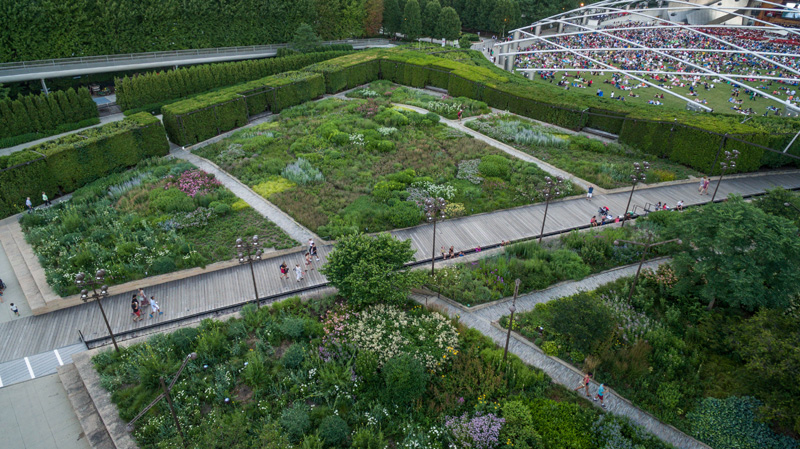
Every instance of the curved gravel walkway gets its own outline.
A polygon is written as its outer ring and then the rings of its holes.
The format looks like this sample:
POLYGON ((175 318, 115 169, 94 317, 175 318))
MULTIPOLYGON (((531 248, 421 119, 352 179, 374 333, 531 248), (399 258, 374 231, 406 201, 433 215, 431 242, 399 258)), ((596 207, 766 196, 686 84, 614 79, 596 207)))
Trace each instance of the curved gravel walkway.
MULTIPOLYGON (((606 388, 606 411, 613 414, 627 417, 659 438, 679 448, 694 449, 711 449, 709 446, 684 433, 673 426, 663 423, 649 413, 637 407, 610 388, 606 388)), ((411 297, 421 304, 435 305, 450 316, 458 316, 460 321, 488 336, 501 347, 505 346, 506 332, 497 325, 498 320, 509 313, 508 307, 512 298, 506 298, 495 303, 488 307, 473 311, 465 311, 433 296, 416 294, 411 297)), ((541 291, 535 292, 518 297, 516 305, 518 313, 531 310, 538 304, 546 302, 583 291, 588 291, 620 278, 634 275, 638 265, 629 265, 590 276, 580 281, 562 283, 541 291)), ((583 377, 582 373, 572 366, 546 355, 538 347, 513 332, 509 345, 509 351, 517 355, 526 363, 544 371, 553 381, 571 389, 580 384, 583 377)), ((664 258, 646 262, 642 268, 655 268, 669 259, 664 258)), ((592 381, 591 394, 596 394, 598 384, 592 381)))

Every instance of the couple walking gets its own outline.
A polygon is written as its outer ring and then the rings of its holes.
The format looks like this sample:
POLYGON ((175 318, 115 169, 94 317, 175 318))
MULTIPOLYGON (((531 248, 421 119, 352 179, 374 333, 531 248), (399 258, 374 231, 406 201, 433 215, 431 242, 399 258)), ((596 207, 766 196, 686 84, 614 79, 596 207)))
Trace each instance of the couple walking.
MULTIPOLYGON (((581 383, 573 391, 585 390, 585 396, 590 399, 589 387, 593 376, 592 372, 587 372, 584 377, 581 383)), ((606 408, 605 403, 604 405, 605 388, 604 384, 601 383, 598 389, 597 393, 593 399, 596 403, 599 400, 602 408, 606 408)))
POLYGON ((700 182, 700 184, 698 190, 700 195, 704 195, 702 194, 708 195, 708 188, 710 184, 710 178, 704 175, 700 182))

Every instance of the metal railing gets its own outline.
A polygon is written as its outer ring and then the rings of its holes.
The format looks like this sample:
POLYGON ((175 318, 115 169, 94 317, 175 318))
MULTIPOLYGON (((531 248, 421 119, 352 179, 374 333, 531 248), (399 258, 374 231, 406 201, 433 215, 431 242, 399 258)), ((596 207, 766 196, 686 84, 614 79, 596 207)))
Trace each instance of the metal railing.
MULTIPOLYGON (((200 49, 177 50, 93 56, 14 62, 0 63, 0 71, 30 68, 48 67, 73 64, 84 64, 153 59, 161 59, 190 56, 209 56, 225 54, 230 55, 266 52, 291 47, 289 43, 231 47, 204 48, 200 49)), ((348 44, 356 46, 388 45, 390 41, 386 39, 347 39, 321 42, 321 45, 348 44)))

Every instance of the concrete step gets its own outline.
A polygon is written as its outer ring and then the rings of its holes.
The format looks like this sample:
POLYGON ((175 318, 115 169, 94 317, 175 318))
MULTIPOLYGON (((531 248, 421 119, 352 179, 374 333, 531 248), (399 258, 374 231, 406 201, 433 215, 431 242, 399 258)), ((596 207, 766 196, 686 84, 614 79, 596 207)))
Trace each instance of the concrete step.
POLYGON ((86 437, 92 448, 97 449, 116 449, 116 448, 98 412, 74 363, 72 363, 59 367, 58 373, 70 401, 86 437))
POLYGON ((3 247, 27 302, 33 312, 46 308, 46 302, 27 264, 14 235, 13 226, 20 227, 16 221, 0 226, 0 243, 3 247))
MULTIPOLYGON (((20 225, 17 221, 8 225, 8 229, 12 237, 16 243, 19 251, 35 283, 46 306, 50 306, 57 303, 60 298, 47 282, 45 272, 31 246, 26 241, 20 225)), ((32 312, 37 315, 46 311, 39 312, 32 304, 31 306, 32 312)))

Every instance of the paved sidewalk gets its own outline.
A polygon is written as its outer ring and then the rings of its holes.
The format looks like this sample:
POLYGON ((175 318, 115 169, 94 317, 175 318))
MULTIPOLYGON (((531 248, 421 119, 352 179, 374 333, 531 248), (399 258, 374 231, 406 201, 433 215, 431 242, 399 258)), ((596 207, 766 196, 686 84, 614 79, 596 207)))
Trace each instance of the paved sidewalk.
POLYGON ((90 449, 90 445, 86 439, 57 373, 45 377, 11 386, 0 390, 0 435, 2 435, 2 447, 9 449, 90 449))
POLYGON ((281 228, 301 245, 305 245, 309 238, 313 238, 317 243, 321 240, 318 236, 298 223, 287 214, 261 196, 237 179, 233 177, 212 162, 182 149, 173 148, 170 153, 177 158, 188 161, 205 171, 214 174, 219 181, 239 198, 245 201, 254 209, 281 228))
MULTIPOLYGON (((629 418, 632 422, 637 423, 659 438, 679 448, 696 449, 711 449, 707 446, 672 426, 664 424, 648 413, 633 405, 610 389, 607 389, 606 410, 611 413, 629 418)), ((491 324, 509 313, 510 298, 494 305, 474 312, 467 312, 433 296, 412 295, 413 299, 422 304, 435 305, 450 316, 458 315, 461 322, 490 337, 497 344, 503 348, 506 338, 506 331, 499 329, 491 324)), ((634 275, 638 266, 631 265, 590 276, 580 281, 563 283, 544 290, 521 296, 517 301, 517 311, 522 312, 533 309, 536 304, 543 303, 582 291, 592 290, 604 284, 620 278, 634 275)), ((546 355, 532 344, 520 338, 515 337, 510 340, 509 351, 518 356, 525 362, 543 371, 556 382, 568 388, 573 388, 581 382, 582 374, 575 368, 561 363, 546 355)), ((662 259, 644 263, 644 267, 653 268, 666 261, 662 259)), ((594 381, 591 390, 595 395, 598 384, 594 381)))

